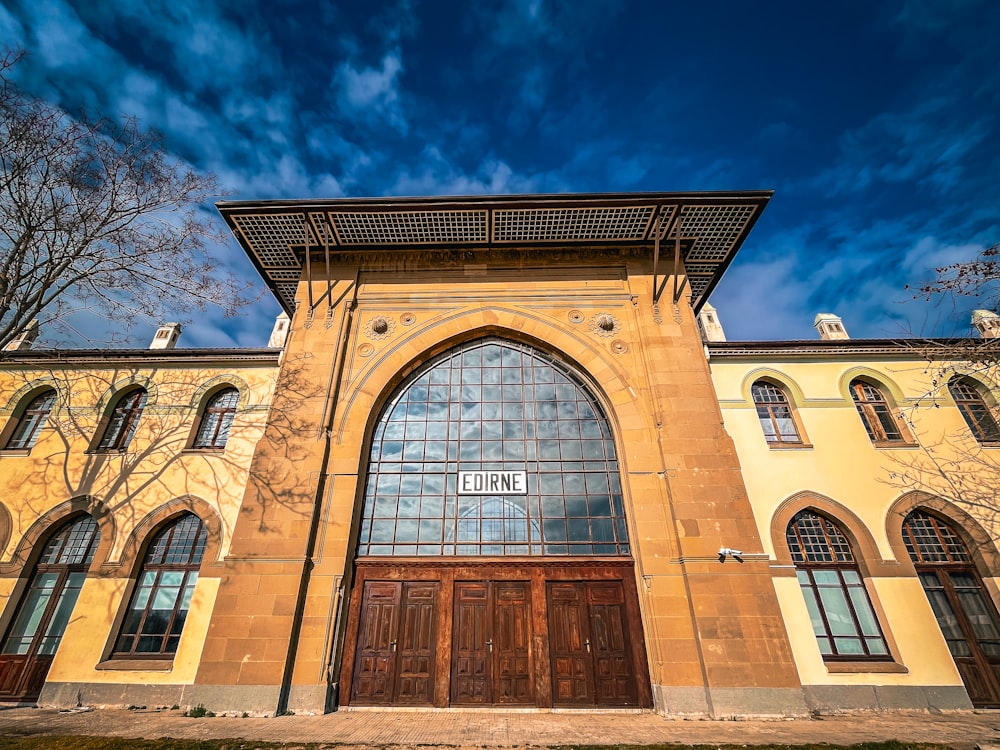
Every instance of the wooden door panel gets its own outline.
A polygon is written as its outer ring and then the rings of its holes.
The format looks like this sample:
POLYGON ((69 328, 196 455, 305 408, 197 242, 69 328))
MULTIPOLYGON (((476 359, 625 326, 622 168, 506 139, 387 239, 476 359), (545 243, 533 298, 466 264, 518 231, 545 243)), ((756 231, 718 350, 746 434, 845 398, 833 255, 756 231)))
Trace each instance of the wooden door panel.
POLYGON ((398 674, 395 692, 395 702, 405 704, 431 704, 433 700, 434 666, 436 659, 436 618, 439 587, 437 583, 410 582, 403 584, 400 624, 397 652, 397 668, 398 674))
POLYGON ((526 582, 494 583, 495 616, 494 639, 494 702, 501 704, 534 704, 532 663, 530 658, 531 620, 530 583, 526 582))
POLYGON ((493 700, 491 659, 489 650, 492 638, 490 603, 490 584, 486 582, 460 582, 455 584, 453 632, 452 702, 459 704, 490 704, 493 700))
POLYGON ((391 703, 394 698, 397 635, 399 624, 399 608, 401 596, 401 584, 397 582, 366 581, 364 587, 351 702, 375 704, 391 703))
POLYGON ((26 655, 0 655, 0 698, 7 699, 13 699, 19 696, 18 688, 28 660, 26 655))
POLYGON ((596 702, 600 705, 633 705, 637 703, 636 688, 627 639, 627 624, 622 581, 587 584, 593 658, 596 702))
POLYGON ((552 583, 548 584, 549 614, 550 655, 552 666, 553 703, 561 705, 592 705, 594 701, 594 677, 590 648, 585 583, 552 583))

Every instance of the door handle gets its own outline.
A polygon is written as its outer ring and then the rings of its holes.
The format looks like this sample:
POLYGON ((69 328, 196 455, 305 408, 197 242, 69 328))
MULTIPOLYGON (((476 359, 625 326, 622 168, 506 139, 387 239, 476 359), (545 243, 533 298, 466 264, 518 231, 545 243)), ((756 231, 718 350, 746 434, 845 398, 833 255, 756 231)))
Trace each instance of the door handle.
POLYGON ((390 644, 390 650, 393 652, 397 651, 396 650, 397 642, 396 640, 391 640, 389 646, 390 644))
POLYGON ((492 640, 486 640, 485 644, 489 652, 492 652, 493 648, 493 644, 492 640))
POLYGON ((584 644, 588 653, 591 653, 591 643, 589 639, 584 641, 584 644))

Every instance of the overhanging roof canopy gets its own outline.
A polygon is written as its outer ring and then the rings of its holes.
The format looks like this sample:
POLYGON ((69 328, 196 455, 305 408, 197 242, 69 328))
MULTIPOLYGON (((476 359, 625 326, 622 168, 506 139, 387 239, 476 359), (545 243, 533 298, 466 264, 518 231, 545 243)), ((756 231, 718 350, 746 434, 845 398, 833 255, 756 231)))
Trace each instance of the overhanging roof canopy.
POLYGON ((658 234, 664 255, 671 252, 680 235, 682 255, 695 310, 699 309, 721 277, 771 197, 771 191, 744 192, 586 194, 308 200, 222 201, 217 208, 285 310, 292 313, 306 245, 314 252, 329 248, 331 255, 361 251, 389 252, 413 248, 462 249, 511 247, 538 249, 584 246, 648 246, 651 253, 658 234))

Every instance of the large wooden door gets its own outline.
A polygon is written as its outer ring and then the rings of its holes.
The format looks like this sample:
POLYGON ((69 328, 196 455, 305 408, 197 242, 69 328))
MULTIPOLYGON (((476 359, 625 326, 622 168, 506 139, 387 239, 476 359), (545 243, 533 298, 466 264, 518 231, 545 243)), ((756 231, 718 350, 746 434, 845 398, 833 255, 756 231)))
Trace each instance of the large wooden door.
POLYGON ((628 630, 622 581, 601 581, 597 582, 549 582, 547 591, 548 601, 553 700, 554 705, 582 706, 595 705, 637 705, 637 691, 628 640, 628 630))
POLYGON ((532 705, 534 701, 530 646, 531 630, 530 586, 528 582, 456 582, 454 600, 452 676, 451 681, 451 698, 453 703, 466 705, 519 704, 532 705))
POLYGON ((361 620, 352 689, 352 701, 361 704, 431 704, 433 700, 434 668, 436 657, 436 629, 438 584, 434 582, 406 582, 366 581, 363 594, 361 620))
POLYGON ((972 702, 977 707, 1000 707, 1000 627, 996 611, 984 591, 977 575, 971 567, 962 568, 925 565, 918 565, 918 575, 972 702))

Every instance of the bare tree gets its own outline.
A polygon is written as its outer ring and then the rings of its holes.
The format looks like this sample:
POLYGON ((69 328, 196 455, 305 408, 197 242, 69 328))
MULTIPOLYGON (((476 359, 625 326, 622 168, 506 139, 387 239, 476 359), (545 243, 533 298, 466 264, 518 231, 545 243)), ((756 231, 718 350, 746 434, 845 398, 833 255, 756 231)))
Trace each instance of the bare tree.
POLYGON ((125 330, 138 314, 156 319, 215 303, 229 312, 241 304, 241 284, 230 274, 221 271, 203 254, 205 240, 214 234, 208 213, 199 208, 216 190, 215 178, 194 172, 166 151, 160 135, 141 129, 133 117, 120 122, 71 116, 55 105, 26 96, 10 80, 10 72, 24 53, 8 53, 0 63, 0 349, 21 334, 34 318, 42 325, 84 311, 112 320, 125 330))

